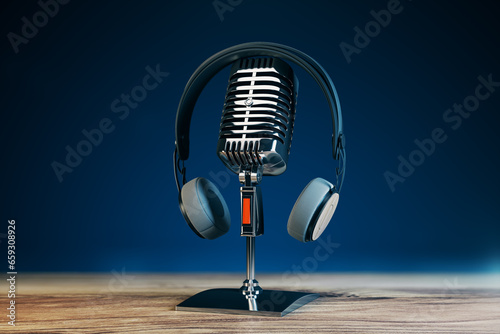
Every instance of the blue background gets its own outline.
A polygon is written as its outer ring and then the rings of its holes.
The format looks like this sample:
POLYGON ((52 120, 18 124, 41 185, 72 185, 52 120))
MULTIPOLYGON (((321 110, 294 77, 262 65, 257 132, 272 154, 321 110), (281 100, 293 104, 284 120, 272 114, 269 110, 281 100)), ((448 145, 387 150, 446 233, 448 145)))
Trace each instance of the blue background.
MULTIPOLYGON (((348 63, 339 46, 342 41, 353 45, 354 29, 374 20, 369 11, 387 9, 387 1, 245 1, 224 14, 222 22, 210 1, 72 1, 62 7, 16 55, 7 38, 7 32, 21 33, 23 15, 30 19, 40 9, 36 1, 16 1, 2 9, 2 97, 1 146, 2 150, 1 217, 4 234, 8 218, 17 220, 17 271, 212 271, 245 271, 245 242, 239 235, 239 184, 235 174, 222 190, 233 216, 231 232, 214 241, 202 240, 189 230, 178 208, 172 165, 175 112, 183 88, 195 68, 210 55, 235 44, 259 40, 283 43, 303 51, 319 61, 332 76, 341 99, 347 140, 348 168, 338 210, 322 238, 340 244, 332 255, 318 264, 317 271, 500 271, 499 138, 498 131, 500 92, 493 93, 456 131, 443 121, 443 112, 473 93, 480 75, 500 81, 498 40, 499 14, 493 2, 475 3, 419 1, 402 0, 403 10, 348 63), (54 161, 64 163, 67 145, 74 147, 84 138, 81 131, 95 129, 103 118, 111 119, 115 127, 81 164, 59 182, 50 164, 54 161), (416 147, 413 140, 429 138, 432 130, 440 127, 448 137, 393 193, 384 178, 385 171, 397 172, 399 154, 407 158, 416 147), (110 108, 112 101, 141 84, 147 67, 157 65, 170 75, 122 120, 110 108)), ((265 235, 257 239, 257 271, 284 272, 313 255, 318 243, 300 244, 286 232, 287 217, 302 189, 313 177, 320 176, 333 181, 330 139, 332 130, 328 108, 319 89, 303 70, 295 68, 301 84, 295 129, 288 170, 282 176, 265 178, 262 183, 265 209, 265 235)), ((197 103, 193 121, 188 177, 205 176, 217 183, 213 176, 228 173, 215 154, 220 118, 229 69, 225 69, 211 81, 197 103)), ((4 250, 7 239, 0 238, 4 250)))

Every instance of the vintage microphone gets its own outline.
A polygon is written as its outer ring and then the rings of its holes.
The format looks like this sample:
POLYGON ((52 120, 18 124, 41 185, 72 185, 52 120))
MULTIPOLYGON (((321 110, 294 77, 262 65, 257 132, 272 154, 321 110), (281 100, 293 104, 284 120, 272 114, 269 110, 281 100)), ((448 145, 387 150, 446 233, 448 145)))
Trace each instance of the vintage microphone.
POLYGON ((217 150, 218 156, 229 169, 239 174, 241 196, 242 219, 241 236, 247 237, 247 276, 240 290, 248 301, 250 310, 258 311, 257 298, 263 291, 255 277, 255 237, 263 234, 263 211, 261 189, 257 186, 263 175, 280 175, 286 170, 292 138, 298 87, 298 80, 290 66, 280 59, 267 57, 268 58, 245 58, 235 62, 231 69, 221 120, 217 150))
POLYGON ((222 114, 217 150, 218 156, 229 169, 236 173, 240 173, 242 169, 254 168, 261 171, 263 175, 280 175, 286 170, 292 137, 298 88, 298 80, 288 64, 277 58, 246 58, 235 62, 231 68, 229 81, 222 114))

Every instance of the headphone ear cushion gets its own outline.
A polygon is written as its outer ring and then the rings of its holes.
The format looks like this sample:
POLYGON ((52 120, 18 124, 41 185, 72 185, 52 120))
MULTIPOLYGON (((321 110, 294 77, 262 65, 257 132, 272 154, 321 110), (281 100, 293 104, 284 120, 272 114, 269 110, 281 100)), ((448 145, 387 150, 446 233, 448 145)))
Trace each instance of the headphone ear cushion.
POLYGON ((231 221, 229 211, 226 202, 217 188, 212 182, 204 178, 198 177, 188 182, 182 187, 179 200, 181 211, 188 224, 195 233, 202 238, 213 240, 223 235, 229 230, 231 221))
POLYGON ((331 183, 321 178, 315 178, 306 186, 295 203, 289 218, 287 227, 289 235, 302 242, 307 242, 316 240, 323 232, 330 221, 337 206, 339 197, 338 193, 334 191, 335 187, 331 183))

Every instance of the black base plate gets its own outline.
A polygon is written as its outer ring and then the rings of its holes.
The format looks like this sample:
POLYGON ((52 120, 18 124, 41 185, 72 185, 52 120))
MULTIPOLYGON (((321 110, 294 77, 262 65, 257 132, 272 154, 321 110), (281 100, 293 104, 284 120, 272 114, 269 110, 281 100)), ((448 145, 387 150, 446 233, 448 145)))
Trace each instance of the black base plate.
POLYGON ((310 302, 319 297, 319 294, 288 291, 272 290, 264 290, 257 296, 257 311, 253 311, 249 309, 249 303, 239 289, 210 289, 194 295, 176 306, 175 310, 182 311, 187 311, 217 313, 250 315, 269 316, 281 317, 310 302))

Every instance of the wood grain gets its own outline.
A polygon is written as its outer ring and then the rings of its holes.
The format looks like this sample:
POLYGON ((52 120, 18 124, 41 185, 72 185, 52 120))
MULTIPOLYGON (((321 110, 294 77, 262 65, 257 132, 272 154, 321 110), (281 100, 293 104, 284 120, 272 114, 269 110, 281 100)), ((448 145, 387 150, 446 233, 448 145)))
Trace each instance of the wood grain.
MULTIPOLYGON (((176 274, 133 274, 117 271, 109 275, 87 274, 20 274, 17 279, 16 308, 16 328, 7 325, 6 314, 7 300, 6 293, 2 293, 2 303, 5 314, 0 325, 0 332, 13 333, 140 333, 305 333, 309 332, 376 333, 500 333, 500 277, 493 275, 389 275, 341 274, 305 275, 294 280, 277 275, 258 275, 262 288, 319 292, 322 297, 282 318, 276 318, 174 311, 174 306, 193 294, 209 288, 226 287, 240 287, 243 275, 199 274, 180 275, 176 274)), ((6 283, 1 286, 2 291, 8 291, 6 283)))

